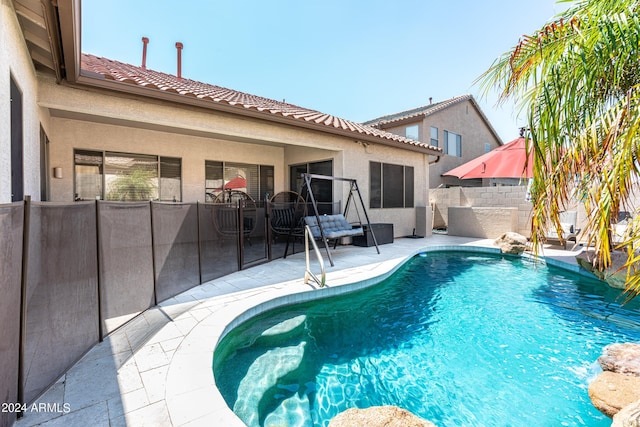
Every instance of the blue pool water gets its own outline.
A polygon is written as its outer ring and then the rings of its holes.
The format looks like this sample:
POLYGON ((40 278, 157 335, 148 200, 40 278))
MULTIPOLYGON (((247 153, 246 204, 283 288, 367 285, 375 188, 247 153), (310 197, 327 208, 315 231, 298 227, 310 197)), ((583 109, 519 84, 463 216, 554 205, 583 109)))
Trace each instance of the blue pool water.
POLYGON ((248 426, 327 426, 331 418, 348 408, 381 405, 398 405, 440 426, 609 426, 611 421, 592 406, 587 393, 588 382, 599 372, 596 360, 605 345, 615 342, 640 341, 640 300, 623 305, 621 294, 602 283, 525 259, 464 252, 429 252, 411 259, 390 278, 373 287, 349 294, 280 308, 251 319, 229 333, 217 347, 214 357, 215 381, 228 404, 248 426))

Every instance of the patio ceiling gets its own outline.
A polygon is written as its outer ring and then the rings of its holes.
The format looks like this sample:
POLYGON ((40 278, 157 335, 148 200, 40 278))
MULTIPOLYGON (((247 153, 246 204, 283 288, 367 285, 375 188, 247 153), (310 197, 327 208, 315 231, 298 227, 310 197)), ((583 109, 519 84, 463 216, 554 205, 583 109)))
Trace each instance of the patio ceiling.
POLYGON ((60 81, 62 77, 61 72, 61 65, 59 60, 61 50, 58 41, 58 26, 56 20, 52 18, 55 16, 53 2, 44 0, 13 0, 13 3, 19 23, 31 57, 36 69, 55 73, 57 80, 60 81))

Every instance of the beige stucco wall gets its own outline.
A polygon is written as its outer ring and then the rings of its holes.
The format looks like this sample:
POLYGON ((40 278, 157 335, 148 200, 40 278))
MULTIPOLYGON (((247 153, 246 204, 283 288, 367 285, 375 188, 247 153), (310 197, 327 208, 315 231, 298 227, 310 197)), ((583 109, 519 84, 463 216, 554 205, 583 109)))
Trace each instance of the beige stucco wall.
POLYGON ((33 200, 40 200, 40 168, 39 149, 41 112, 36 104, 37 88, 36 73, 20 29, 11 0, 1 0, 0 7, 0 203, 11 202, 11 159, 10 92, 10 77, 14 80, 22 93, 23 107, 23 135, 24 195, 31 195, 33 200))
POLYGON ((187 135, 178 135, 166 132, 61 118, 53 118, 50 136, 50 158, 52 167, 61 167, 63 171, 63 179, 52 179, 51 184, 53 200, 60 201, 73 201, 74 169, 73 149, 105 150, 128 153, 157 155, 182 158, 182 192, 184 201, 204 201, 205 187, 205 160, 211 160, 257 164, 273 165, 275 172, 275 184, 278 189, 283 187, 283 156, 281 147, 226 141, 215 138, 206 138, 187 135))
POLYGON ((405 130, 407 126, 418 124, 420 140, 424 142, 430 142, 430 126, 438 127, 438 144, 440 148, 444 148, 444 130, 462 135, 462 157, 451 156, 447 155, 443 156, 440 161, 430 167, 430 181, 429 188, 436 188, 442 184, 450 182, 439 175, 485 153, 485 143, 489 143, 492 150, 500 145, 498 140, 491 131, 487 124, 470 99, 451 106, 432 114, 421 120, 410 122, 405 122, 400 125, 387 128, 384 130, 400 135, 405 135, 405 130))
MULTIPOLYGON (((275 191, 289 189, 289 165, 306 162, 332 159, 334 168, 333 175, 357 179, 366 207, 369 203, 369 162, 374 161, 414 166, 415 206, 425 206, 428 199, 428 156, 399 148, 376 144, 364 144, 351 137, 345 137, 197 108, 92 89, 70 87, 56 84, 52 78, 41 75, 39 89, 39 100, 41 107, 51 110, 50 145, 50 166, 63 168, 63 178, 51 181, 52 199, 59 201, 73 201, 73 150, 79 148, 179 157, 183 160, 183 201, 190 202, 203 199, 205 180, 204 160, 216 160, 273 165, 275 172, 275 191)), ((398 209, 369 209, 371 222, 392 222, 396 236, 410 234, 415 226, 415 208, 398 209)), ((334 199, 345 201, 348 193, 348 184, 335 181, 334 186, 334 199)))

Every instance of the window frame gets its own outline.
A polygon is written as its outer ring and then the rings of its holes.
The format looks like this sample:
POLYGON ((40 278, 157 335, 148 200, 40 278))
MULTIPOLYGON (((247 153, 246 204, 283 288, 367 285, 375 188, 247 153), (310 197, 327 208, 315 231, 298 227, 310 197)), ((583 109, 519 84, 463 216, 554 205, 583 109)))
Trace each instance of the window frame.
POLYGON ((369 166, 370 175, 369 178, 369 209, 415 208, 415 169, 413 166, 403 165, 374 161, 370 161, 369 166), (402 201, 400 204, 398 196, 401 196, 402 201), (401 176, 397 175, 401 169, 401 176), (389 194, 385 198, 385 193, 389 194))
POLYGON ((224 161, 220 160, 205 160, 205 203, 211 202, 222 192, 216 190, 226 185, 229 182, 227 172, 232 169, 251 168, 255 168, 255 177, 245 177, 246 180, 255 179, 254 187, 258 188, 254 191, 250 191, 249 187, 245 187, 247 194, 256 201, 266 199, 273 195, 274 189, 274 185, 275 165, 269 165, 246 163, 224 161), (211 177, 208 172, 219 168, 219 175, 211 177), (207 185, 207 181, 219 181, 221 185, 211 184, 215 186, 207 185))
MULTIPOLYGON (((130 157, 132 158, 141 157, 155 158, 155 171, 156 175, 152 178, 157 181, 157 196, 149 201, 172 202, 181 202, 183 197, 182 158, 178 157, 133 153, 120 152, 103 150, 74 148, 73 153, 73 184, 74 200, 78 201, 83 200, 94 200, 80 197, 78 190, 78 166, 90 166, 93 164, 88 164, 78 163, 78 155, 82 153, 89 155, 93 155, 97 159, 101 159, 95 165, 98 171, 96 175, 100 175, 100 186, 99 190, 95 196, 96 200, 107 200, 107 161, 108 157, 130 157), (171 200, 163 198, 162 181, 168 177, 164 176, 162 167, 163 159, 165 164, 167 160, 177 161, 180 176, 179 191, 179 197, 171 196, 171 200)), ((135 202, 148 201, 142 200, 131 200, 135 202)))
POLYGON ((446 130, 444 130, 444 137, 443 146, 445 154, 452 156, 458 157, 462 157, 462 135, 457 133, 446 130), (450 152, 450 140, 449 142, 450 135, 455 136, 456 139, 455 144, 455 152, 453 153, 450 152))
POLYGON ((430 145, 437 147, 439 146, 439 131, 438 127, 432 126, 430 126, 430 145), (435 139, 434 136, 434 130, 435 132, 435 139))
POLYGON ((418 124, 410 124, 405 127, 405 137, 413 140, 420 141, 420 125, 418 124), (415 129, 415 135, 413 132, 415 129))
MULTIPOLYGON (((299 173, 305 173, 329 176, 334 176, 334 162, 332 158, 315 160, 303 163, 289 164, 289 187, 291 191, 304 193, 304 182, 299 173)), ((312 189, 318 210, 320 214, 334 214, 334 182, 329 180, 312 180, 312 189)))

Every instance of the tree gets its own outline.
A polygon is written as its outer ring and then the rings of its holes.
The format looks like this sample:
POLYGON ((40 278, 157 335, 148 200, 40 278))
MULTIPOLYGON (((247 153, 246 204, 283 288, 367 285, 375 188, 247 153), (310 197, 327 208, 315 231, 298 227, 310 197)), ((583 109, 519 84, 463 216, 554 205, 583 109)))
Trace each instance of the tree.
POLYGON ((148 201, 157 197, 157 188, 153 181, 156 175, 153 171, 149 171, 141 168, 137 168, 127 172, 122 172, 116 175, 115 179, 109 183, 106 200, 115 201, 148 201))
MULTIPOLYGON (((532 196, 532 239, 536 252, 550 226, 560 231, 559 213, 577 196, 584 203, 589 218, 584 233, 595 252, 594 266, 602 271, 611 265, 611 251, 615 249, 612 239, 612 227, 620 210, 631 210, 631 196, 640 189, 639 163, 640 119, 640 32, 639 0, 584 0, 575 2, 565 11, 531 35, 524 35, 515 47, 498 58, 479 80, 485 90, 499 89, 499 103, 513 98, 527 115, 529 126, 528 135, 534 158, 532 196)), ((640 257, 636 254, 640 239, 640 216, 637 211, 630 223, 628 238, 619 246, 627 251, 627 290, 632 297, 640 294, 640 271, 637 267, 640 257)), ((565 0, 558 3, 571 3, 565 0)))

